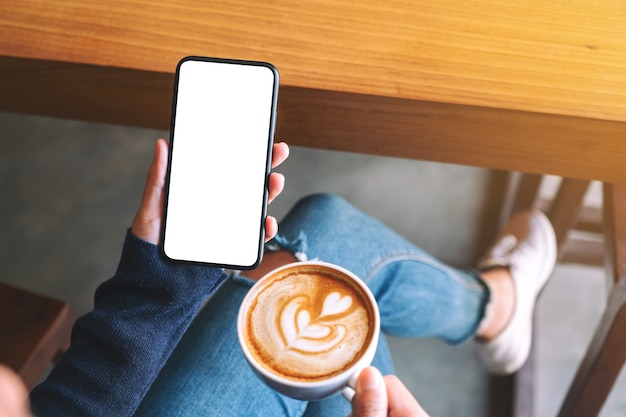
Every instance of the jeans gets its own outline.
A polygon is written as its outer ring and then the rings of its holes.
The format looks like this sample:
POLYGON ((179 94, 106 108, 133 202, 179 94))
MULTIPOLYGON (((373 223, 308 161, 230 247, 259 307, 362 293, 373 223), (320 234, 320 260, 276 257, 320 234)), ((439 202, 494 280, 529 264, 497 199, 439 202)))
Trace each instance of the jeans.
MULTIPOLYGON (((487 287, 475 271, 452 268, 440 262, 378 221, 360 211, 338 196, 317 194, 305 198, 296 204, 280 224, 280 232, 272 243, 290 251, 300 260, 320 260, 340 265, 350 270, 365 281, 375 296, 379 305, 383 333, 406 338, 436 337, 449 344, 461 344, 474 336, 484 316, 490 295, 487 287)), ((351 411, 349 403, 341 396, 315 402, 303 402, 278 394, 263 384, 252 372, 244 358, 237 341, 236 322, 239 305, 253 282, 243 276, 235 276, 226 282, 203 307, 168 361, 137 411, 136 416, 345 416, 351 411)), ((373 364, 384 374, 394 373, 393 364, 385 338, 381 336, 373 364)))

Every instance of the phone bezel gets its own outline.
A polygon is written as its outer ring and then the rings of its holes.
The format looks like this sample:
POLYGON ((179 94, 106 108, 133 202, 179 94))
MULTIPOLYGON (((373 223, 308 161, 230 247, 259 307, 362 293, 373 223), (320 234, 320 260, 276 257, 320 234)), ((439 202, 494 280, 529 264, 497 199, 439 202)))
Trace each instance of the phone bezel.
MULTIPOLYGON (((173 93, 169 140, 170 150, 168 154, 168 161, 164 193, 163 214, 159 249, 165 258, 173 262, 196 264, 235 270, 248 270, 255 269, 260 263, 263 256, 265 229, 265 219, 267 215, 269 176, 271 172, 272 151, 276 126, 276 120, 279 84, 279 73, 275 66, 267 62, 259 61, 206 57, 200 56, 187 56, 180 60, 176 68, 173 93), (180 75, 182 66, 189 61, 196 61, 234 65, 262 66, 272 71, 273 75, 273 86, 272 91, 270 119, 267 144, 265 175, 263 189, 263 196, 260 213, 259 226, 259 238, 257 254, 254 262, 250 264, 245 264, 214 261, 201 261, 170 256, 167 252, 165 243, 166 237, 168 206, 170 191, 170 180, 173 156, 176 144, 175 132, 179 91, 180 75)), ((218 235, 213 239, 219 239, 218 235)))

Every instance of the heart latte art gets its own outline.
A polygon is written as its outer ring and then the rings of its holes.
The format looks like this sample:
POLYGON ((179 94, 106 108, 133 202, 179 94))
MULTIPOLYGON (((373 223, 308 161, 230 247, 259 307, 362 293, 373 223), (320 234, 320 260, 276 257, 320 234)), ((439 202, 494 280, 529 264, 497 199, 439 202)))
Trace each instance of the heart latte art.
POLYGON ((280 276, 261 286, 248 311, 245 339, 250 351, 265 368, 272 372, 289 379, 308 381, 327 378, 342 372, 358 360, 371 337, 370 322, 372 313, 368 311, 366 297, 359 289, 336 273, 312 267, 308 270, 287 270, 280 276))

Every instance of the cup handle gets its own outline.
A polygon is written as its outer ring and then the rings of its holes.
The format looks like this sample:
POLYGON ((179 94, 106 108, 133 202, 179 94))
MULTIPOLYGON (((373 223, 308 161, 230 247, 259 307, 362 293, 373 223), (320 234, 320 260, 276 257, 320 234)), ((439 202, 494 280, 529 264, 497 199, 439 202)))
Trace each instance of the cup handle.
POLYGON ((357 380, 362 370, 358 370, 360 371, 355 372, 348 381, 342 391, 342 395, 347 401, 351 403, 355 394, 355 389, 357 380))

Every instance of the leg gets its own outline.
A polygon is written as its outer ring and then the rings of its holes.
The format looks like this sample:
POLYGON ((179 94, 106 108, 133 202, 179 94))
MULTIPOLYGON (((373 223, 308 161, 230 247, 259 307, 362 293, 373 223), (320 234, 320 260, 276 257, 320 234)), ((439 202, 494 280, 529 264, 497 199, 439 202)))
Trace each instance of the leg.
MULTIPOLYGON (((375 220, 365 215, 338 197, 319 195, 302 200, 281 224, 282 235, 277 239, 284 244, 297 240, 290 236, 306 236, 297 246, 289 245, 296 253, 302 250, 311 258, 318 258, 345 266, 367 280, 378 297, 386 329, 395 334, 411 337, 437 335, 453 343, 461 342, 473 334, 482 315, 474 310, 483 309, 488 297, 486 288, 474 274, 456 270, 443 265, 375 220), (434 318, 445 315, 445 330, 440 332, 434 318), (425 306, 415 302, 415 298, 426 299, 436 296, 425 306), (452 314, 460 305, 474 314, 459 313, 452 314), (437 305, 443 305, 435 316, 432 311, 437 305), (424 287, 417 291, 408 292, 415 287, 424 287), (411 310, 403 308, 410 304, 415 307, 411 310)), ((242 278, 226 282, 200 313, 182 340, 149 392, 136 415, 261 415, 302 415, 306 409, 307 416, 324 415, 331 411, 346 415, 350 407, 342 397, 336 397, 320 402, 307 404, 277 394, 267 387, 251 372, 240 351, 235 330, 236 316, 240 303, 252 282, 242 278)), ((393 366, 385 341, 382 337, 374 364, 385 373, 393 373, 393 366)))
MULTIPOLYGON (((344 266, 363 278, 370 285, 380 305, 384 331, 403 337, 438 337, 449 343, 462 343, 475 335, 483 318, 491 292, 478 274, 446 266, 395 233, 379 222, 359 211, 339 197, 316 194, 299 202, 281 224, 281 232, 275 242, 300 258, 316 258, 344 266)), ((302 415, 313 416, 348 410, 348 404, 340 397, 308 404, 281 396, 265 386, 252 374, 239 349, 235 330, 236 316, 240 303, 252 282, 244 278, 228 281, 202 311, 192 325, 148 394, 137 415, 302 415)), ((374 364, 385 373, 393 372, 391 358, 382 337, 374 364)))
POLYGON ((535 299, 551 274, 556 260, 556 241, 553 228, 546 216, 536 210, 516 214, 500 233, 500 237, 483 260, 480 274, 452 268, 442 263, 404 239, 379 222, 356 209, 339 197, 328 195, 314 195, 299 202, 283 221, 280 234, 276 238, 277 243, 301 258, 316 258, 341 265, 351 270, 367 282, 378 300, 383 331, 401 337, 437 337, 451 344, 458 344, 475 337, 480 339, 476 349, 480 360, 492 373, 511 374, 526 361, 530 340, 535 299))
POLYGON ((368 283, 380 305, 383 331, 400 337, 438 337, 450 343, 462 343, 474 335, 484 314, 485 307, 489 299, 489 291, 477 274, 452 268, 440 262, 378 221, 356 209, 340 197, 329 195, 313 195, 300 201, 281 223, 276 242, 282 247, 302 258, 322 260, 340 265, 352 271, 368 283))
MULTIPOLYGON (((244 359, 238 344, 236 332, 236 317, 240 304, 252 283, 244 277, 232 279, 225 283, 201 311, 188 330, 145 398, 135 416, 190 416, 205 415, 234 416, 301 416, 306 412, 305 416, 347 415, 350 411, 350 404, 341 396, 313 403, 302 402, 278 394, 260 381, 253 373, 244 359)), ((386 373, 393 373, 393 366, 386 342, 382 337, 373 364, 386 373)))
POLYGON ((278 394, 262 383, 253 373, 244 358, 238 343, 236 331, 236 319, 239 307, 252 282, 243 278, 235 278, 226 282, 200 312, 188 330, 154 383, 135 415, 140 416, 200 416, 204 415, 235 416, 277 416, 281 415, 292 416, 302 415, 306 407, 305 403, 278 394))
MULTIPOLYGON (((448 267, 400 236, 378 221, 361 212, 339 197, 330 195, 313 195, 300 201, 281 223, 276 242, 280 247, 294 253, 300 260, 317 259, 340 265, 352 271, 367 282, 379 302, 383 331, 402 337, 423 337, 436 336, 450 343, 460 343, 473 336, 483 316, 489 293, 484 283, 472 271, 463 271, 448 267)), ((340 396, 322 401, 308 403, 305 417, 339 415, 347 415, 350 411, 350 405, 340 396)), ((392 361, 383 335, 373 364, 385 374, 393 373, 392 361)))

